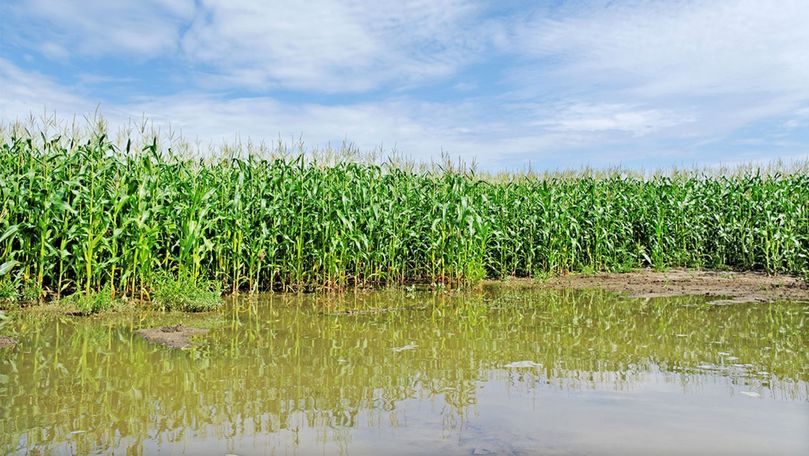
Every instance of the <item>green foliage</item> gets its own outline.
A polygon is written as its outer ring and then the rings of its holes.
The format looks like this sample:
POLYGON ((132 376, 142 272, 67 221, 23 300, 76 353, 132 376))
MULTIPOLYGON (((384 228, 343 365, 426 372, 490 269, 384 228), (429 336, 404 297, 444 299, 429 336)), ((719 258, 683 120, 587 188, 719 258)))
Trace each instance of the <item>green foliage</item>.
POLYGON ((417 171, 387 163, 383 165, 340 162, 326 167, 302 157, 265 158, 257 155, 237 157, 230 151, 211 159, 190 159, 161 149, 156 140, 142 148, 121 150, 101 133, 83 142, 43 136, 40 141, 18 134, 0 144, 0 256, 6 277, 28 278, 38 295, 45 289, 58 297, 79 291, 88 295, 109 286, 115 295, 165 297, 164 307, 196 307, 166 297, 175 292, 215 292, 207 284, 216 283, 230 290, 327 290, 421 282, 450 287, 489 277, 526 276, 579 271, 621 271, 639 267, 692 267, 754 270, 798 274, 809 268, 809 177, 805 172, 761 174, 752 170, 733 175, 680 174, 645 178, 614 173, 481 178, 472 172, 455 169, 417 171), (188 278, 182 281, 153 281, 154 275, 188 278))
POLYGON ((4 303, 13 302, 18 299, 18 295, 15 284, 9 280, 4 280, 0 279, 0 304, 4 303))
POLYGON ((28 301, 30 302, 37 301, 44 295, 44 290, 33 280, 27 279, 29 280, 23 280, 22 283, 21 289, 19 293, 19 298, 24 301, 28 301))
POLYGON ((108 310, 112 307, 114 301, 114 297, 109 287, 107 286, 97 292, 84 293, 80 292, 73 294, 66 300, 68 304, 74 305, 79 313, 84 315, 88 315, 108 310))
POLYGON ((190 312, 200 312, 213 310, 222 304, 221 296, 222 292, 220 285, 213 281, 195 280, 187 276, 179 279, 167 275, 158 279, 153 287, 153 300, 160 309, 169 311, 176 310, 190 312))

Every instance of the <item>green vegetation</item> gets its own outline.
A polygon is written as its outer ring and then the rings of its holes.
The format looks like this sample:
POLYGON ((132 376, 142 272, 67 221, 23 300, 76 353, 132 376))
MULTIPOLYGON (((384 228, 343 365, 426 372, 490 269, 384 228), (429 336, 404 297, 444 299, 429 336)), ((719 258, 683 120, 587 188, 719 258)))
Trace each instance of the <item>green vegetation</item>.
POLYGON ((16 288, 13 282, 6 280, 0 280, 0 305, 5 302, 15 301, 18 296, 16 288))
POLYGON ((91 292, 87 294, 79 292, 72 295, 66 299, 66 303, 75 306, 78 312, 84 315, 88 315, 108 310, 112 308, 114 297, 108 284, 101 291, 91 292))
POLYGON ((167 308, 196 307, 175 298, 196 286, 205 309, 211 293, 221 286, 227 290, 331 290, 352 287, 424 282, 454 286, 487 277, 526 276, 573 271, 624 270, 643 266, 729 268, 803 274, 809 269, 809 177, 805 171, 779 173, 750 170, 727 174, 675 173, 645 177, 625 173, 489 176, 450 167, 422 170, 390 163, 380 165, 346 160, 325 164, 296 155, 250 153, 224 148, 218 156, 202 159, 163 149, 156 139, 140 148, 128 141, 121 147, 100 132, 81 140, 67 136, 36 138, 17 129, 7 129, 0 152, 0 279, 15 283, 14 293, 36 298, 58 297, 79 291, 89 295, 109 286, 110 296, 155 297, 167 308))
POLYGON ((177 310, 189 312, 198 312, 212 310, 220 305, 222 292, 220 284, 214 281, 204 281, 187 277, 177 279, 169 275, 157 279, 154 283, 152 299, 161 310, 177 310))

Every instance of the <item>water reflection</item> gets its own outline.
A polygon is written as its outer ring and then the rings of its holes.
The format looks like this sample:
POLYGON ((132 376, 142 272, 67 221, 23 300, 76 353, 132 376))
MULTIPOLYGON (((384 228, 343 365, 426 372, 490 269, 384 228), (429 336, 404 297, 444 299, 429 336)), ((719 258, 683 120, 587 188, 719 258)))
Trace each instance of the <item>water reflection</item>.
POLYGON ((697 298, 630 300, 599 292, 508 290, 488 289, 482 292, 439 294, 389 291, 331 296, 270 295, 235 299, 220 313, 196 316, 135 314, 86 319, 21 313, 3 330, 21 341, 19 347, 0 353, 0 449, 4 453, 84 453, 117 449, 137 454, 163 448, 174 452, 245 451, 245 441, 257 452, 311 449, 333 444, 332 450, 355 453, 376 448, 406 435, 411 450, 444 448, 447 452, 510 453, 542 445, 517 422, 512 427, 468 441, 482 422, 492 429, 522 413, 528 422, 559 406, 561 412, 572 405, 559 398, 576 397, 585 412, 616 405, 611 402, 668 393, 660 407, 677 406, 681 400, 719 400, 734 407, 768 400, 760 416, 781 413, 780 401, 803 412, 809 395, 806 323, 809 309, 805 304, 772 304, 712 306, 697 298), (212 328, 208 336, 192 350, 168 350, 144 341, 132 334, 136 328, 178 323, 212 328), (516 411, 539 396, 547 402, 543 411, 516 411))

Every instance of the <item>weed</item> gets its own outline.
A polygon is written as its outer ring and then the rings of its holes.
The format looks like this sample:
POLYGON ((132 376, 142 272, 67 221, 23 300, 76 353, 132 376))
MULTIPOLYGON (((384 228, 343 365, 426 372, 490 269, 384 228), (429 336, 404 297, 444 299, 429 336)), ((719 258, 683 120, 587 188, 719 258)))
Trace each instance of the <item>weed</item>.
POLYGON ((74 305, 78 312, 83 315, 89 315, 108 310, 113 306, 114 299, 110 287, 106 286, 101 290, 97 292, 93 291, 89 293, 78 292, 70 296, 65 303, 74 305))
POLYGON ((218 283, 212 281, 194 280, 188 277, 176 278, 169 275, 165 275, 157 279, 153 287, 152 298, 157 307, 165 311, 180 310, 178 311, 194 312, 211 311, 222 304, 221 296, 222 292, 221 287, 218 283))
POLYGON ((18 299, 18 295, 17 290, 15 285, 12 281, 8 280, 0 280, 0 304, 13 302, 18 299))

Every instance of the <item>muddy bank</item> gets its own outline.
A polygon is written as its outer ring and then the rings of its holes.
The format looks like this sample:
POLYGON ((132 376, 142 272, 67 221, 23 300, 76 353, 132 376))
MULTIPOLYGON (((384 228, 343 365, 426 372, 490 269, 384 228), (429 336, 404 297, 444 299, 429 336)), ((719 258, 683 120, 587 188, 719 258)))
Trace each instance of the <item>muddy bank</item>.
POLYGON ((0 349, 3 348, 12 347, 17 344, 16 340, 12 338, 4 336, 0 336, 0 349))
POLYGON ((208 330, 203 328, 187 327, 180 324, 175 326, 166 326, 158 328, 152 328, 137 330, 136 334, 151 342, 160 344, 172 348, 187 348, 193 345, 190 337, 207 334, 208 330))
POLYGON ((668 297, 690 295, 701 295, 717 298, 711 303, 718 304, 726 304, 750 302, 789 301, 809 301, 809 285, 800 278, 781 275, 770 275, 754 272, 705 271, 701 270, 676 269, 660 272, 648 269, 624 273, 601 273, 592 275, 572 274, 551 278, 534 286, 558 289, 568 288, 579 289, 602 289, 625 294, 638 298, 668 297))

